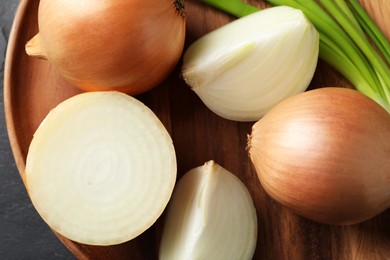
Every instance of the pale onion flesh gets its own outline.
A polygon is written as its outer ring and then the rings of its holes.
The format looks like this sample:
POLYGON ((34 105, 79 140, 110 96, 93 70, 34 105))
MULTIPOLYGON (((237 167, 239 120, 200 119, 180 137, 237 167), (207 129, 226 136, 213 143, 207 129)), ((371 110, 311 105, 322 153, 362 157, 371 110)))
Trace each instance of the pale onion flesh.
POLYGON ((390 116, 385 110, 369 98, 354 90, 342 88, 321 88, 296 95, 282 102, 268 113, 253 126, 249 142, 249 153, 261 183, 267 193, 278 202, 303 216, 321 223, 339 225, 359 223, 373 217, 390 208, 390 116))
POLYGON ((71 240, 85 244, 98 245, 109 245, 121 243, 133 239, 150 227, 161 215, 171 196, 176 179, 176 158, 172 141, 164 126, 151 110, 138 100, 118 92, 91 92, 77 95, 62 102, 50 112, 35 133, 28 152, 25 176, 28 193, 35 208, 46 223, 54 230, 71 240))
POLYGON ((39 33, 26 44, 26 51, 28 55, 48 59, 63 77, 75 86, 85 91, 116 90, 134 95, 141 93, 155 87, 165 79, 176 65, 183 51, 185 35, 185 25, 184 4, 183 0, 112 0, 104 1, 88 0, 41 0, 39 4, 38 21, 39 33))
POLYGON ((256 212, 252 198, 246 187, 236 176, 213 161, 209 161, 202 166, 190 170, 178 182, 171 200, 165 222, 160 248, 159 259, 163 260, 167 259, 171 260, 211 259, 217 260, 232 259, 252 259, 255 250, 257 238, 257 221, 256 212))
POLYGON ((207 107, 220 116, 231 120, 242 121, 256 121, 280 101, 290 96, 305 91, 311 81, 317 64, 319 47, 319 36, 317 31, 300 10, 284 6, 269 8, 244 17, 225 25, 218 29, 207 34, 196 41, 185 51, 182 70, 183 77, 186 82, 201 99, 207 107))

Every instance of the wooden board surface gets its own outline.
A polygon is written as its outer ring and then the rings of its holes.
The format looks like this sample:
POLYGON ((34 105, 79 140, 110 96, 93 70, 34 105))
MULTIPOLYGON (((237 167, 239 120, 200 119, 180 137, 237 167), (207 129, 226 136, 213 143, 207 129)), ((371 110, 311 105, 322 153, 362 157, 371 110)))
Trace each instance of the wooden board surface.
MULTIPOLYGON (((211 113, 180 77, 180 62, 174 72, 158 87, 137 97, 152 109, 162 121, 172 136, 177 154, 178 166, 178 178, 190 169, 201 165, 206 161, 212 159, 235 174, 245 183, 254 199, 258 217, 258 241, 254 259, 390 259, 390 209, 370 220, 360 224, 351 226, 330 226, 317 223, 298 216, 278 204, 265 194, 258 180, 246 150, 247 135, 251 132, 252 123, 240 123, 223 119, 211 113)), ((8 132, 16 163, 22 177, 24 173, 26 155, 34 132, 49 110, 65 99, 81 92, 64 80, 48 61, 30 58, 25 54, 24 45, 37 31, 37 16, 38 0, 22 0, 16 15, 7 53, 4 81, 4 100, 8 132)), ((158 248, 164 214, 150 229, 132 241, 119 245, 107 247, 88 246, 75 243, 57 235, 62 242, 80 259, 157 259, 158 248)), ((187 20, 187 31, 186 46, 202 35, 234 19, 234 18, 193 0, 188 0, 186 4, 187 20)), ((390 0, 366 0, 362 2, 389 39, 390 31, 390 0)), ((346 80, 320 60, 313 80, 309 88, 336 86, 351 87, 346 80)), ((260 1, 247 1, 258 6, 264 6, 260 1)))

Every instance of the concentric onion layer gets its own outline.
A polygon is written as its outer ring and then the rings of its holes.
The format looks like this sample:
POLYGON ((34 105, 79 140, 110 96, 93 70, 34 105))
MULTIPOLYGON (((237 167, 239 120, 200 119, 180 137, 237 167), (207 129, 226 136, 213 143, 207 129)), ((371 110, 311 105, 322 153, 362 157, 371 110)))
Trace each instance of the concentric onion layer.
POLYGON ((36 209, 49 226, 67 238, 84 244, 103 245, 116 244, 127 241, 139 235, 151 226, 161 214, 171 196, 176 178, 176 158, 171 138, 163 125, 151 110, 132 97, 116 92, 91 92, 75 96, 63 102, 50 112, 37 130, 30 146, 26 164, 26 178, 29 194, 36 209))

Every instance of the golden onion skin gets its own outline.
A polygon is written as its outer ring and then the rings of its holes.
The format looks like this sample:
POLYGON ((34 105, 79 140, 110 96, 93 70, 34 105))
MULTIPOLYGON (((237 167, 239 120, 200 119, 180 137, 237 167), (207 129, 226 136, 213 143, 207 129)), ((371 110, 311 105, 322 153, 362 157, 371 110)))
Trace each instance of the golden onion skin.
POLYGON ((280 103, 254 125, 248 143, 250 157, 255 167, 259 179, 266 192, 275 200, 299 214, 312 220, 326 224, 339 225, 360 223, 377 215, 390 207, 390 115, 381 107, 369 98, 354 90, 343 88, 321 88, 293 96, 280 103))
POLYGON ((68 81, 80 89, 88 91, 107 90, 116 90, 132 94, 138 94, 146 91, 156 86, 166 78, 176 65, 183 51, 185 35, 185 21, 184 10, 180 0, 175 1, 169 0, 121 0, 117 1, 77 0, 40 0, 38 15, 39 34, 26 45, 26 50, 29 55, 48 59, 68 81))

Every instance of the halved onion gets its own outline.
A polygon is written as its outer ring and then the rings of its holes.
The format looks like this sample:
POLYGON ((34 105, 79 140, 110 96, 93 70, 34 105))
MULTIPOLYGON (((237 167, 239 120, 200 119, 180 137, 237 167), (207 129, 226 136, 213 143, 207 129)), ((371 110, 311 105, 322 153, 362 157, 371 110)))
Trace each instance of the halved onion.
POLYGON ((51 228, 71 240, 86 244, 99 245, 108 245, 121 243, 133 239, 151 226, 159 217, 165 208, 171 196, 176 178, 176 157, 171 138, 163 125, 152 111, 138 100, 127 95, 117 92, 92 92, 77 95, 61 103, 49 113, 36 132, 30 146, 26 163, 26 182, 33 205, 44 220, 51 228))

